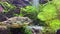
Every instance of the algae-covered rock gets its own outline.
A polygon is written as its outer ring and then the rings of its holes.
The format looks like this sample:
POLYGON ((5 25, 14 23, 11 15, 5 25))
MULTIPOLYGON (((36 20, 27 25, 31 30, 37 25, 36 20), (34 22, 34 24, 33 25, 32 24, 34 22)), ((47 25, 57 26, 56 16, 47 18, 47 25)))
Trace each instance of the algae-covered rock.
POLYGON ((28 24, 32 23, 32 20, 27 17, 23 17, 17 16, 19 17, 14 17, 10 18, 2 23, 6 25, 9 27, 11 27, 16 28, 24 25, 28 25, 28 24))
POLYGON ((10 30, 6 27, 8 26, 2 25, 0 25, 0 34, 10 34, 10 30))
POLYGON ((7 20, 3 22, 0 22, 0 34, 10 34, 10 31, 12 33, 13 32, 17 34, 18 34, 17 32, 19 31, 19 34, 20 34, 21 33, 20 28, 24 26, 24 25, 28 25, 28 24, 32 23, 32 20, 27 17, 23 17, 17 16, 19 17, 14 17, 10 18, 7 20), (10 30, 14 29, 13 30, 13 31, 10 30))

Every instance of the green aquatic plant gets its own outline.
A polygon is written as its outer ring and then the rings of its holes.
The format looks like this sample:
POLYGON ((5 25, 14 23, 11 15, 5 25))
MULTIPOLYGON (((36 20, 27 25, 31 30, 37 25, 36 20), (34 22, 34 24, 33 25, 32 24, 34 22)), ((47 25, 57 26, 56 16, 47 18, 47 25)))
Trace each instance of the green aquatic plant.
POLYGON ((50 20, 56 17, 57 13, 56 15, 56 11, 57 11, 55 6, 53 4, 47 3, 49 4, 45 4, 47 5, 43 7, 41 11, 38 15, 37 17, 41 20, 43 21, 50 20))
POLYGON ((46 29, 48 26, 48 31, 50 28, 50 32, 52 29, 52 33, 53 32, 60 28, 60 20, 58 19, 57 18, 57 8, 55 4, 51 3, 46 3, 44 7, 43 5, 43 8, 42 8, 40 13, 39 13, 37 17, 39 17, 37 18, 43 21, 45 21, 45 24, 47 25, 46 29))
POLYGON ((27 28, 27 26, 22 27, 20 28, 22 33, 23 34, 32 34, 32 32, 30 28, 27 28))
POLYGON ((58 5, 60 5, 60 0, 52 0, 52 3, 58 5))
POLYGON ((35 19, 37 15, 38 11, 35 7, 31 6, 26 6, 25 8, 21 8, 20 16, 21 15, 26 16, 32 19, 35 19))
POLYGON ((56 30, 60 29, 60 20, 56 19, 52 20, 50 22, 50 28, 55 31, 58 31, 56 30))
POLYGON ((43 31, 44 33, 45 34, 56 34, 56 32, 59 28, 60 30, 60 20, 56 19, 49 21, 49 27, 45 27, 43 31))
POLYGON ((32 31, 28 28, 25 27, 25 34, 32 34, 32 31))
POLYGON ((34 12, 37 11, 35 7, 31 6, 27 6, 24 8, 20 8, 23 10, 28 13, 34 12))
POLYGON ((0 5, 2 5, 4 9, 4 12, 9 12, 7 11, 14 10, 16 7, 15 6, 7 2, 0 2, 0 5))

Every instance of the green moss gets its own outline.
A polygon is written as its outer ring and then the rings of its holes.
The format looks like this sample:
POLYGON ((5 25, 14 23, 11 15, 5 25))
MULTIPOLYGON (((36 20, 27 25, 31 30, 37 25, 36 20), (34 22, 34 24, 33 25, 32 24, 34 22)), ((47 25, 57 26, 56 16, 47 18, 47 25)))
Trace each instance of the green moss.
POLYGON ((43 21, 50 20, 56 17, 57 13, 56 15, 56 11, 57 11, 55 6, 53 4, 49 4, 49 3, 44 7, 43 7, 41 11, 38 15, 37 17, 41 20, 43 21))

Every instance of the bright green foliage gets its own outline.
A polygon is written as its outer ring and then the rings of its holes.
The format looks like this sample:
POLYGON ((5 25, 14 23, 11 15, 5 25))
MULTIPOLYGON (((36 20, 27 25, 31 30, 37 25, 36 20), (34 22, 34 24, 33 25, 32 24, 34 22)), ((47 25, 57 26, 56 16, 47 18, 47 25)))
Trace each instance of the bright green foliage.
POLYGON ((28 13, 34 12, 37 11, 35 7, 31 6, 26 6, 25 8, 21 8, 22 10, 28 13))
POLYGON ((53 33, 55 34, 58 29, 60 29, 60 20, 56 19, 52 20, 51 20, 47 23, 50 25, 46 25, 49 27, 45 27, 44 30, 44 31, 46 34, 53 33), (47 31, 49 32, 46 32, 47 31))
POLYGON ((30 28, 25 28, 25 34, 32 34, 32 30, 31 32, 30 28))
POLYGON ((56 15, 56 12, 57 11, 56 8, 53 4, 49 4, 49 3, 44 7, 43 7, 41 11, 38 15, 38 18, 43 21, 50 20, 56 17, 57 13, 56 15))
POLYGON ((58 5, 60 5, 60 0, 52 0, 52 3, 58 5))
POLYGON ((41 20, 46 22, 44 23, 48 25, 47 26, 46 29, 48 26, 48 31, 50 32, 52 29, 52 32, 56 32, 56 30, 60 28, 60 20, 57 19, 57 6, 59 5, 55 4, 57 5, 48 3, 41 9, 41 11, 38 15, 37 17, 41 20), (49 30, 50 28, 50 31, 49 30))
POLYGON ((38 12, 36 8, 32 6, 26 6, 25 8, 21 8, 20 16, 21 15, 26 16, 30 18, 35 19, 37 15, 38 12))
POLYGON ((20 27, 22 34, 32 34, 32 32, 30 28, 27 28, 27 26, 23 26, 21 29, 20 27))
POLYGON ((58 15, 58 13, 60 14, 60 0, 53 0, 53 2, 52 3, 48 3, 41 9, 41 12, 38 14, 38 16, 37 16, 40 20, 45 21, 46 24, 47 24, 48 31, 50 29, 50 31, 52 31, 52 32, 56 32, 58 28, 59 29, 60 28, 60 20, 57 18, 58 17, 57 15, 58 15), (59 12, 58 11, 59 11, 59 12), (58 12, 58 13, 57 13, 58 12))
POLYGON ((60 27, 60 20, 56 19, 52 20, 50 22, 50 28, 55 31, 59 29, 60 27))

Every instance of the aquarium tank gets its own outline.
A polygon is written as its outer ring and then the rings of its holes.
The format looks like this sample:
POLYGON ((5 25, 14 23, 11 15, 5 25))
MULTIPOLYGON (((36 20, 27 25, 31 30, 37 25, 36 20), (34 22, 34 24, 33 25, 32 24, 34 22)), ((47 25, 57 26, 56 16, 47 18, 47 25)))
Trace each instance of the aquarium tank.
POLYGON ((0 34, 60 34, 60 0, 0 0, 0 34))

